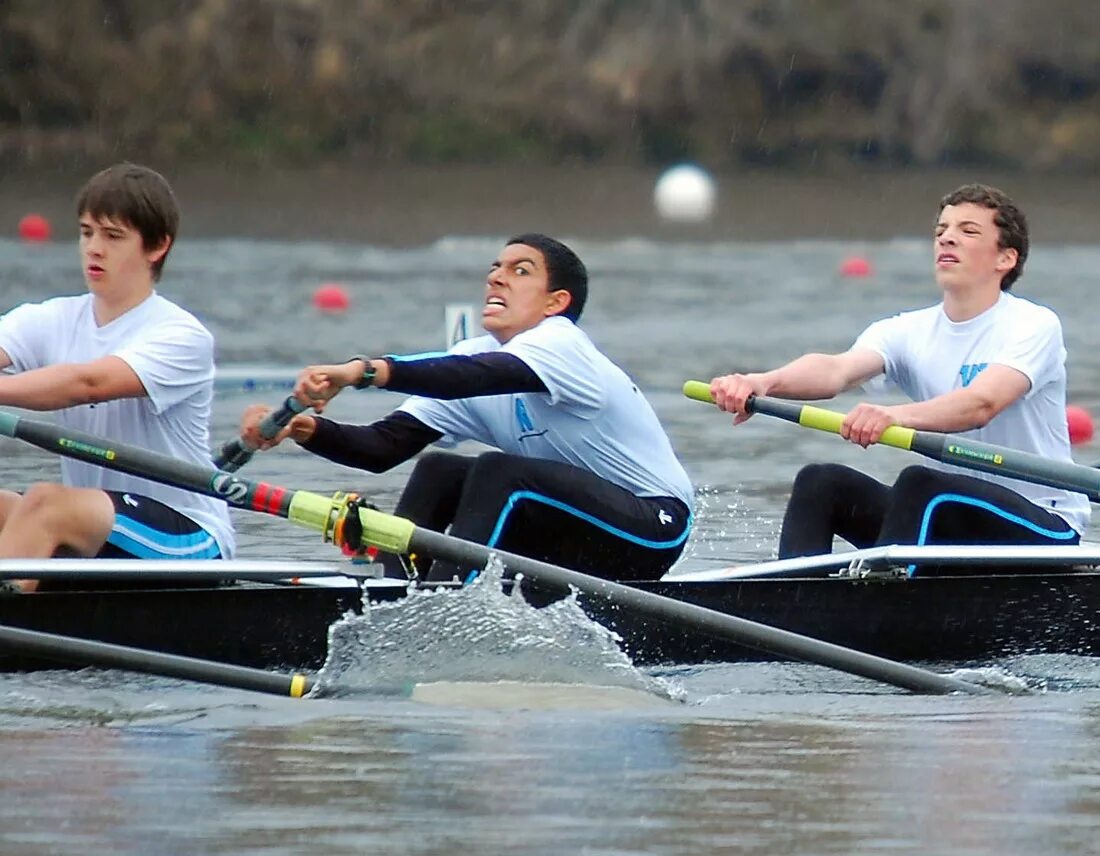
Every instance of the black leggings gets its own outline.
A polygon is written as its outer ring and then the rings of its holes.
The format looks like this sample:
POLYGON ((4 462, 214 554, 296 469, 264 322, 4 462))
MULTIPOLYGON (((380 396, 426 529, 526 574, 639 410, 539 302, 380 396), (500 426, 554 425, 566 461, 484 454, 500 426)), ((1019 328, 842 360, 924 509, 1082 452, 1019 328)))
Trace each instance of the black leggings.
POLYGON ((833 464, 813 464, 802 469, 796 478, 784 518, 778 556, 782 558, 830 553, 834 535, 838 535, 858 548, 895 544, 921 545, 932 544, 1070 545, 1079 543, 1080 536, 1066 521, 1004 486, 962 474, 950 473, 918 465, 904 469, 891 487, 849 467, 833 464))
MULTIPOLYGON (((394 512, 429 530, 446 531, 453 536, 601 577, 618 580, 657 579, 673 564, 683 549, 692 522, 686 504, 673 497, 639 497, 587 471, 565 463, 492 452, 473 457, 432 451, 420 457, 394 512)), ((428 580, 465 579, 474 570, 420 555, 413 560, 418 574, 428 580)), ((385 558, 387 576, 406 576, 401 562, 385 558)))

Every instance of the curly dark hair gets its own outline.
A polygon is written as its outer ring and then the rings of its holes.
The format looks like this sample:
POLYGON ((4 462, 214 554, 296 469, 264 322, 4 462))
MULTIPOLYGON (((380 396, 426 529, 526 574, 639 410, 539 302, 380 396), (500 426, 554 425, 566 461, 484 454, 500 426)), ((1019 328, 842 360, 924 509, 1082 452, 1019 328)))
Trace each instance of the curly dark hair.
POLYGON ((978 183, 972 183, 961 186, 941 198, 939 210, 940 214, 946 206, 970 203, 995 211, 994 222, 999 231, 999 246, 1003 249, 1011 248, 1017 251, 1016 265, 1002 276, 1001 291, 1008 291, 1016 280, 1021 276, 1028 254, 1029 242, 1027 221, 1024 215, 1007 194, 997 188, 978 183))

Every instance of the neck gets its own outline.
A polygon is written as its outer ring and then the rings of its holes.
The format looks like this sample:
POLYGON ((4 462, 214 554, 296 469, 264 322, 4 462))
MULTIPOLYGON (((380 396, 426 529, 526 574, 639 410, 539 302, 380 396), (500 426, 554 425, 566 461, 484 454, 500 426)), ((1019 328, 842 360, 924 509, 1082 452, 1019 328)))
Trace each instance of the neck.
POLYGON ((1002 293, 998 283, 994 289, 987 288, 958 291, 945 291, 943 305, 945 314, 952 322, 963 322, 976 317, 994 306, 998 301, 1002 293))
POLYGON ((110 323, 145 301, 154 292, 151 283, 148 288, 135 292, 117 296, 98 294, 93 295, 93 313, 97 326, 103 326, 110 323))

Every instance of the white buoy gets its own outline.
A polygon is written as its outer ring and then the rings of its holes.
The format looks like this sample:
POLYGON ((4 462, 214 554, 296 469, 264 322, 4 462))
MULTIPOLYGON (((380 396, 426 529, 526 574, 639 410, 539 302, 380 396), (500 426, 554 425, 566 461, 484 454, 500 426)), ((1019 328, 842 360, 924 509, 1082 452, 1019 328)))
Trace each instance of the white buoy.
POLYGON ((701 222, 707 220, 713 212, 715 200, 715 190, 713 181, 705 170, 693 165, 681 165, 670 168, 662 174, 656 183, 654 193, 654 202, 657 212, 662 219, 681 222, 701 222))

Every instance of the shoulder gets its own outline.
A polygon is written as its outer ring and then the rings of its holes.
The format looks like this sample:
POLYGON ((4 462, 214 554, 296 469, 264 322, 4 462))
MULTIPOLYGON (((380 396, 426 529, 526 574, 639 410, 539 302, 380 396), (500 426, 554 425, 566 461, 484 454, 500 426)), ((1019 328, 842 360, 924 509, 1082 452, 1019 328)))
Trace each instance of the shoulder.
POLYGON ((1028 323, 1045 325, 1061 326, 1060 318, 1054 310, 1049 307, 1007 292, 1002 295, 999 305, 1001 311, 1011 316, 1015 324, 1017 319, 1028 319, 1028 323))
POLYGON ((148 304, 149 320, 154 323, 163 323, 191 330, 198 335, 212 339, 212 334, 204 324, 191 312, 172 301, 158 294, 154 294, 149 300, 148 304))
POLYGON ((456 342, 446 353, 458 355, 469 355, 485 353, 500 350, 500 343, 488 333, 480 336, 474 337, 456 342))
POLYGON ((524 346, 553 347, 586 347, 595 348, 590 339, 574 322, 561 316, 552 316, 546 318, 533 328, 516 335, 504 346, 506 350, 520 348, 524 346))

